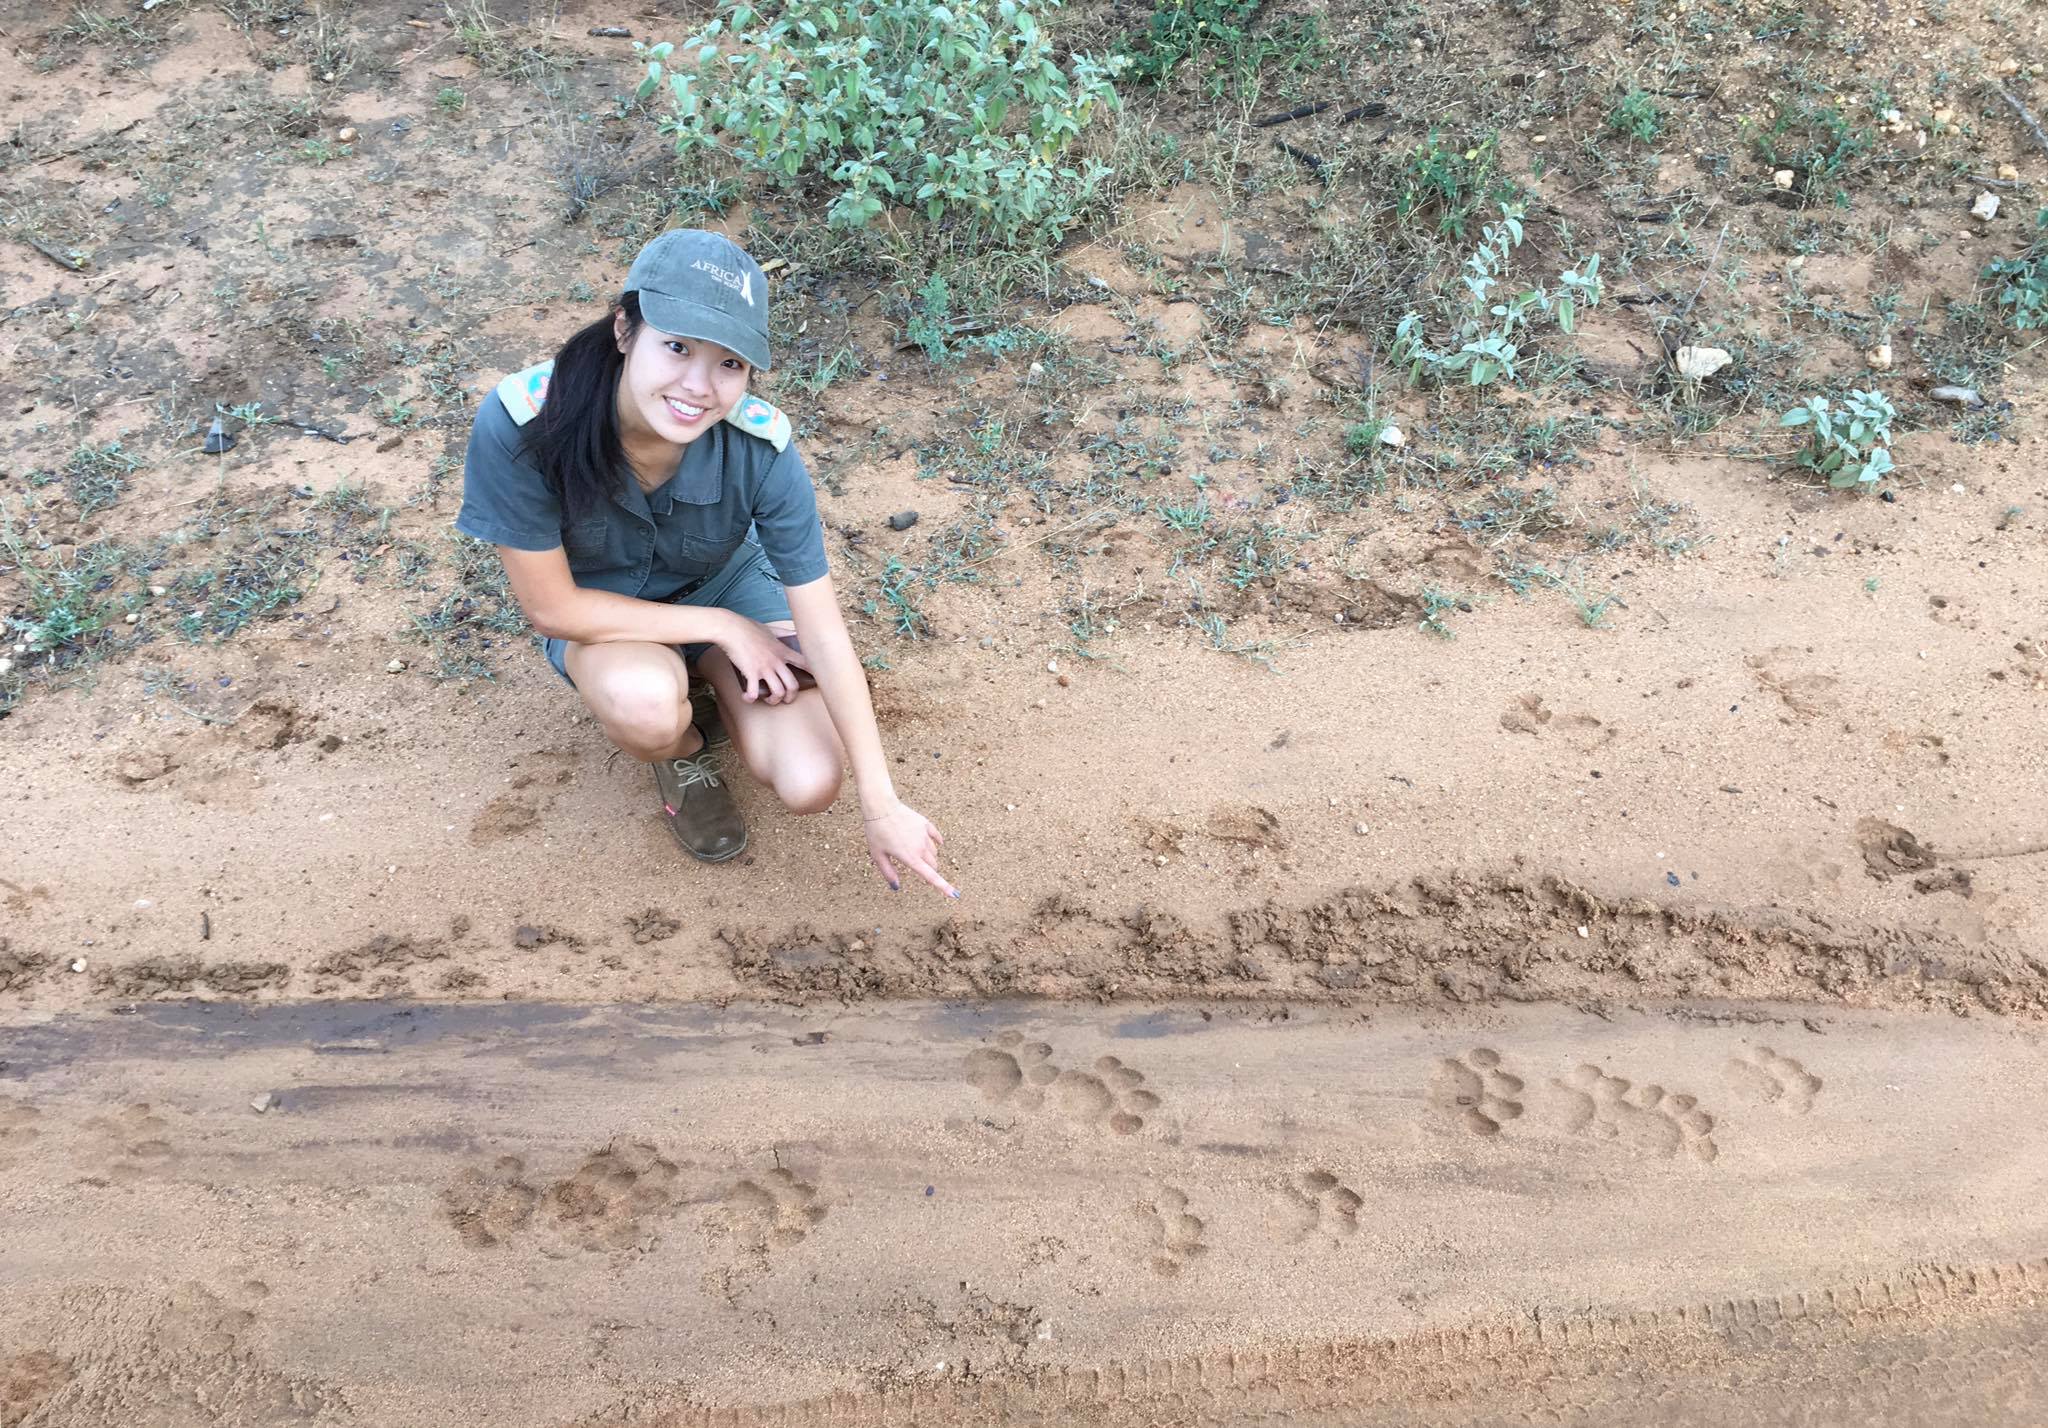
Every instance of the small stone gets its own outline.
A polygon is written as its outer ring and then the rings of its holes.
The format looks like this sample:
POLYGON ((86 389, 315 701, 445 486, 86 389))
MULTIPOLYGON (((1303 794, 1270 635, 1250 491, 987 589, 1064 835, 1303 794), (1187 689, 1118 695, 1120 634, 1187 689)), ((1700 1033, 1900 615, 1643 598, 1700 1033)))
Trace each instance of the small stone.
POLYGON ((1954 112, 1951 107, 1944 105, 1935 107, 1931 113, 1931 120, 1937 127, 1946 125, 1954 119, 1954 112))
POLYGON ((1999 165, 1996 171, 1996 176, 2001 180, 2011 182, 2017 182, 2020 176, 2017 167, 2008 163, 1999 165))
POLYGON ((903 511, 890 516, 886 522, 892 530, 901 531, 907 530, 916 525, 920 518, 919 514, 915 509, 903 511))
POLYGON ((1686 346, 1678 349, 1674 359, 1680 375, 1688 380, 1702 381, 1732 364, 1734 359, 1727 350, 1716 347, 1686 346))
POLYGON ((1865 354, 1867 363, 1871 370, 1880 371, 1890 370, 1893 365, 1893 350, 1889 342, 1883 342, 1865 354))
POLYGON ((138 624, 141 618, 139 612, 130 612, 124 616, 124 623, 131 626, 138 624))
POLYGON ((13 665, 13 661, 11 657, 0 657, 0 675, 4 675, 11 671, 13 665))
POLYGON ((79 958, 71 961, 70 968, 73 973, 82 973, 86 971, 88 966, 87 960, 83 958, 79 958))
POLYGON ((1056 681, 1059 686, 1064 688, 1071 686, 1071 675, 1062 673, 1057 676, 1056 681))
POLYGON ((1165 854, 1160 854, 1155 857, 1155 864, 1159 866, 1165 866, 1168 860, 1165 854))
POLYGON ((134 906, 137 910, 146 910, 150 908, 154 905, 153 900, 148 898, 140 898, 135 901, 134 906))
POLYGON ((1046 668, 1049 673, 1059 674, 1059 666, 1056 657, 1047 661, 1046 668))
POLYGON ((343 127, 338 132, 337 137, 338 141, 345 144, 354 142, 358 136, 357 130, 353 127, 343 127))
POLYGON ((1041 697, 1033 701, 1032 707, 1041 710, 1045 708, 1047 703, 1045 698, 1041 697))
POLYGON ((1035 361, 1030 363, 1027 371, 1029 376, 1034 378, 1042 376, 1044 372, 1044 368, 1042 363, 1035 361))
POLYGON ((984 650, 993 649, 996 642, 993 636, 984 636, 979 641, 979 647, 984 650))
POLYGON ((1987 190, 1979 194, 1970 211, 1971 216, 1988 223, 1997 217, 2000 206, 2000 198, 1987 190))
POLYGON ((160 598, 168 593, 167 588, 161 585, 152 585, 148 587, 149 593, 152 597, 160 598))
POLYGON ((1974 409, 1985 405, 1985 401, 1977 390, 1969 387, 1949 385, 1941 385, 1930 389, 1929 396, 1933 401, 1960 405, 1974 409))
POLYGON ((1796 178, 1795 171, 1788 169, 1775 170, 1772 177, 1775 186, 1781 190, 1790 190, 1794 185, 1796 178))
POLYGON ((1963 495, 1967 493, 1967 488, 1962 482, 1956 482, 1951 485, 1950 490, 1952 494, 1959 495, 1963 495))
POLYGON ((1581 925, 1577 929, 1577 934, 1582 938, 1590 938, 1590 933, 1589 926, 1581 925))
POLYGON ((1370 831, 1368 824, 1361 821, 1354 824, 1354 830, 1357 835, 1362 836, 1368 835, 1370 831))
POLYGON ((1895 125, 1901 123, 1903 117, 1900 110, 1892 107, 1883 111, 1882 117, 1885 123, 1895 125))
POLYGON ((1396 425, 1389 423, 1381 429, 1378 436, 1379 443, 1390 448, 1399 449, 1405 445, 1406 438, 1402 430, 1396 425))
POLYGON ((254 1098, 249 1103, 252 1110, 258 1114, 264 1114, 276 1103, 273 1093, 265 1092, 254 1098))
POLYGON ((204 454, 222 454, 230 450, 235 446, 237 438, 227 433, 221 419, 217 415, 211 423, 201 449, 204 454))
POLYGON ((392 658, 385 667, 385 672, 391 674, 397 674, 405 671, 407 667, 407 662, 399 658, 392 658))
POLYGON ((1995 72, 2000 75, 2010 75, 2018 72, 2020 65, 2016 59, 2008 58, 1999 63, 1995 72))

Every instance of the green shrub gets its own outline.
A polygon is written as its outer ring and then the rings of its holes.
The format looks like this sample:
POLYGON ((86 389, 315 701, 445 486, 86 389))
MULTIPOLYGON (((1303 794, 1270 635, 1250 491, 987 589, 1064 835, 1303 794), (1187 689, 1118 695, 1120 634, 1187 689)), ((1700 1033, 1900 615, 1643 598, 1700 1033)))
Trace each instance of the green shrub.
POLYGON ((635 46, 648 66, 637 97, 666 88, 671 111, 662 123, 680 155, 721 150, 745 167, 786 181, 821 180, 833 194, 827 221, 843 229, 863 227, 894 203, 914 207, 932 221, 963 218, 995 243, 1053 239, 1077 222, 1110 170, 1094 159, 1073 167, 1062 158, 1098 110, 1118 104, 1112 82, 1125 60, 1074 54, 1062 70, 1033 10, 1058 0, 845 0, 794 0, 771 17, 738 0, 721 0, 716 16, 688 42, 635 46))
POLYGON ((1826 476, 1830 486, 1838 489, 1873 484, 1895 469, 1889 448, 1892 437, 1890 424, 1897 414, 1887 397, 1875 391, 1852 390, 1838 411, 1824 397, 1810 397, 1800 406, 1784 413, 1780 419, 1782 427, 1807 426, 1809 444, 1798 454, 1798 464, 1826 476))
POLYGON ((1852 124, 1840 111, 1832 107, 1817 108, 1797 102, 1779 110, 1769 128, 1757 136, 1756 146, 1759 157, 1773 169, 1790 169, 1802 177, 1801 190, 1808 199, 1822 197, 1827 185, 1834 184, 1829 195, 1836 204, 1847 204, 1847 193, 1835 180, 1844 176, 1849 164, 1872 149, 1876 138, 1870 129, 1852 124))
POLYGON ((1663 117, 1652 95, 1640 89, 1632 89, 1619 98, 1607 116, 1606 123, 1610 131, 1643 143, 1653 142, 1660 135, 1663 117))
POLYGON ((1985 267, 1982 276, 1999 282, 1997 301, 2012 327, 2020 331, 2048 328, 2048 208, 2042 208, 2035 217, 2036 236, 2020 257, 1995 260, 1985 267))

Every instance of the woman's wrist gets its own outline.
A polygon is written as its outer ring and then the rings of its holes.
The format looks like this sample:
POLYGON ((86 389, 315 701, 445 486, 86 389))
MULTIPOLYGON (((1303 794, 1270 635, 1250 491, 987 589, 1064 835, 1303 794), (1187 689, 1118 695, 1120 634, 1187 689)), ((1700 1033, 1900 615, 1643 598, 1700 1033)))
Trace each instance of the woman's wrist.
POLYGON ((901 810, 904 806, 892 788, 884 791, 880 796, 871 797, 863 790, 860 799, 863 822, 876 822, 888 817, 901 810))

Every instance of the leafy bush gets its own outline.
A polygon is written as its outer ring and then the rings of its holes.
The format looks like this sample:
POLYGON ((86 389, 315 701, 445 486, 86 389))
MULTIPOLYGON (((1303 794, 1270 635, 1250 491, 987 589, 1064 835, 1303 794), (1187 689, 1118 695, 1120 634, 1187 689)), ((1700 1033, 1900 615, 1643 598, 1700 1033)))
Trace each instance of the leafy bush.
POLYGON ((2035 215, 2036 237, 2018 258, 1994 260, 1984 268, 1983 277, 1999 281, 1998 305, 2005 310, 2011 326, 2020 332, 2048 327, 2048 208, 2043 208, 2035 215))
POLYGON ((1053 238, 1075 223, 1110 171, 1096 160, 1070 167, 1060 160, 1097 111, 1118 104, 1111 81, 1126 61, 1075 53, 1062 70, 1033 10, 1058 0, 794 0, 771 16, 740 0, 721 0, 716 16, 688 42, 635 46, 648 65, 638 98, 666 87, 672 112, 662 122, 679 155, 724 150, 747 168, 791 182, 808 175, 824 179, 834 192, 827 218, 834 227, 861 228, 893 203, 919 208, 931 221, 964 216, 996 243, 1053 238))
POLYGON ((1874 484, 1895 468, 1890 452, 1891 422, 1897 412, 1886 396, 1874 391, 1854 390, 1836 410, 1825 397, 1813 397, 1781 416, 1781 427, 1807 426, 1809 444, 1798 454, 1798 464, 1826 476, 1830 486, 1838 489, 1874 484))
POLYGON ((1420 314, 1409 312, 1397 325, 1392 353, 1394 362, 1410 366, 1411 385, 1428 373, 1440 381, 1462 371, 1472 386, 1484 386, 1500 379, 1516 380, 1520 347, 1514 339, 1538 318, 1554 319, 1563 333, 1573 333, 1579 308, 1597 306, 1603 292, 1597 253, 1559 276, 1560 292, 1540 287, 1524 290, 1498 302, 1492 300, 1512 253, 1523 241, 1522 207, 1503 204, 1499 221, 1486 227, 1478 249, 1466 263, 1461 281, 1468 297, 1457 335, 1461 345, 1454 351, 1439 351, 1427 343, 1420 314))

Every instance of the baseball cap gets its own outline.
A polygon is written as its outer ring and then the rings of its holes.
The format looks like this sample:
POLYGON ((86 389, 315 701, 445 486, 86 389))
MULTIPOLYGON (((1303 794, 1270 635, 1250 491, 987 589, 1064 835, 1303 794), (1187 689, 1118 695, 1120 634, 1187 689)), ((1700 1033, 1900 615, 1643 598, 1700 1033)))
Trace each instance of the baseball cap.
POLYGON ((719 343, 737 353, 756 369, 770 370, 767 279, 760 266, 732 240, 714 231, 680 228, 661 234, 642 249, 630 267, 623 291, 638 294, 643 318, 662 333, 719 343))

